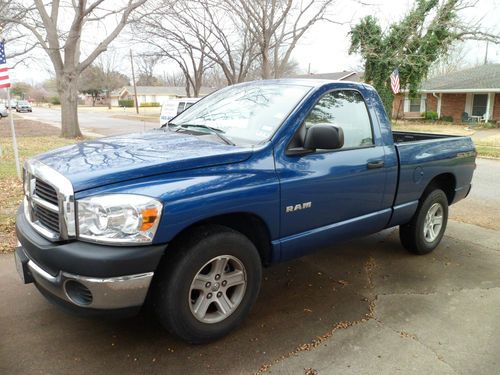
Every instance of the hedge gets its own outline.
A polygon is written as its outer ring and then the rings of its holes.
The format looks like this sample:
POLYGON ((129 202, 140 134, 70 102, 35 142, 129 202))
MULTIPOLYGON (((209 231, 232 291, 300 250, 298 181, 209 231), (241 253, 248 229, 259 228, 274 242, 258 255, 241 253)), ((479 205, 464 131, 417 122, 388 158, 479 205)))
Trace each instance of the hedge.
POLYGON ((160 107, 160 103, 158 102, 142 102, 140 105, 140 107, 160 107))
POLYGON ((61 104, 60 99, 58 96, 55 96, 50 98, 50 103, 54 105, 59 105, 61 104))
POLYGON ((120 107, 134 107, 135 104, 133 99, 125 99, 123 100, 119 100, 118 103, 120 107))

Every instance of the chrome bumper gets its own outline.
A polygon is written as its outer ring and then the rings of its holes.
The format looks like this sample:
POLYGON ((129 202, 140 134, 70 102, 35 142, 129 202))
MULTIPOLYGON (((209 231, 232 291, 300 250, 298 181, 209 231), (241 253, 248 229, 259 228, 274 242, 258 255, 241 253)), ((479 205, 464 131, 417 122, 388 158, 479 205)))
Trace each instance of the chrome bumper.
POLYGON ((143 304, 147 294, 154 273, 150 272, 146 273, 107 278, 98 278, 82 276, 61 272, 56 276, 51 275, 30 259, 27 264, 35 282, 42 288, 54 295, 70 303, 80 307, 96 309, 116 309, 139 306, 143 304), (85 298, 80 298, 78 293, 83 291, 85 298))

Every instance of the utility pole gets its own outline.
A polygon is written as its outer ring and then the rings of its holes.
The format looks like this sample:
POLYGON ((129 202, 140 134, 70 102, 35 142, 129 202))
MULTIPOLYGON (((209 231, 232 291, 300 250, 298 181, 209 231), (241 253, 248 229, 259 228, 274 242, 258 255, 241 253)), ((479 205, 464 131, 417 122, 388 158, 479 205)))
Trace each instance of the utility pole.
POLYGON ((485 66, 487 64, 488 56, 489 41, 486 41, 486 48, 484 62, 485 66))
POLYGON ((16 169, 19 180, 22 180, 21 170, 20 163, 18 148, 14 124, 12 111, 11 106, 10 89, 10 85, 8 88, 7 86, 7 95, 8 111, 10 122, 12 137, 13 147, 15 159, 16 169))
POLYGON ((137 95, 137 90, 136 85, 134 68, 132 51, 130 48, 130 56, 132 75, 132 79, 134 91, 135 102, 136 114, 139 114, 138 100, 137 95))

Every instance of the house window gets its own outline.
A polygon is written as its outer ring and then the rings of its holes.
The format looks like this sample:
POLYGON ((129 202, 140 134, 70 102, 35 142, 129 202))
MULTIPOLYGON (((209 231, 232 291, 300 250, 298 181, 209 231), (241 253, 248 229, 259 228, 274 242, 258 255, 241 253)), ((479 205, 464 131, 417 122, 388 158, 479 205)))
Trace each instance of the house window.
POLYGON ((415 97, 417 98, 410 98, 409 101, 410 101, 409 106, 409 112, 421 112, 421 98, 419 97, 415 97))
POLYGON ((488 94, 474 94, 473 98, 472 115, 475 116, 481 116, 485 115, 487 110, 488 94))

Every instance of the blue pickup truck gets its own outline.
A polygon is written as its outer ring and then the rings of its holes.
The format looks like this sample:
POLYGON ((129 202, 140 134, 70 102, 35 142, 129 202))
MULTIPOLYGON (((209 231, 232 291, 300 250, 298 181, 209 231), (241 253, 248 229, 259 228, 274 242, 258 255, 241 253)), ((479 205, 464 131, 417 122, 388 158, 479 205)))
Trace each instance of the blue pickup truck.
POLYGON ((203 343, 225 335, 241 323, 257 299, 261 282, 262 267, 301 256, 345 240, 398 226, 402 245, 414 254, 426 254, 435 249, 442 239, 448 219, 448 206, 466 197, 470 191, 476 156, 475 147, 469 137, 393 132, 379 96, 371 86, 358 83, 314 80, 287 79, 245 83, 224 88, 206 97, 170 121, 167 126, 152 132, 91 140, 45 153, 27 161, 24 170, 24 200, 17 214, 18 245, 15 255, 18 270, 25 283, 33 282, 43 295, 62 307, 90 314, 106 312, 127 313, 137 311, 145 304, 152 306, 159 320, 170 332, 191 343, 203 343))

